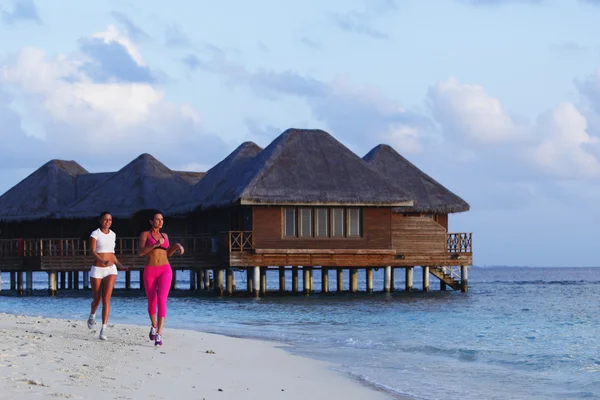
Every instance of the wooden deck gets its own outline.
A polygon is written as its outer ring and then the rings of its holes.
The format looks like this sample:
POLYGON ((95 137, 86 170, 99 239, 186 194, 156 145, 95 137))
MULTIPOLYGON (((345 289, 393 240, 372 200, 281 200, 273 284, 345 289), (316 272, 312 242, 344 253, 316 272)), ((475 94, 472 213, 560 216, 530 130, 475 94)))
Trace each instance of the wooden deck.
MULTIPOLYGON (((286 248, 282 249, 270 248, 255 248, 253 240, 253 231, 231 231, 217 234, 182 237, 172 237, 171 241, 180 243, 187 249, 183 256, 174 255, 170 259, 172 266, 177 269, 204 269, 238 267, 303 266, 321 266, 330 268, 343 267, 380 267, 389 266, 396 267, 419 266, 472 266, 472 238, 470 233, 447 233, 447 251, 436 251, 413 253, 392 249, 358 249, 286 248)), ((86 240, 69 238, 65 239, 44 239, 0 240, 0 270, 7 271, 42 270, 51 271, 83 270, 91 265, 92 260, 86 240)), ((123 264, 134 270, 144 268, 144 257, 137 256, 138 238, 117 238, 116 255, 123 264)))

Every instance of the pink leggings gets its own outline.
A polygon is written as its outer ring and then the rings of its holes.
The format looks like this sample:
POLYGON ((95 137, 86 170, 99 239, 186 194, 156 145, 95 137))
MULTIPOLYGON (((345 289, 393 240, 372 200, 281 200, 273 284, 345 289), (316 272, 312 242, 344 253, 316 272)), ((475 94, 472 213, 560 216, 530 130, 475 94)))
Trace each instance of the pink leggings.
POLYGON ((172 270, 170 264, 166 264, 159 266, 145 266, 143 276, 146 294, 147 294, 148 310, 149 315, 154 315, 157 310, 157 302, 158 304, 158 317, 166 317, 166 304, 172 280, 172 270))

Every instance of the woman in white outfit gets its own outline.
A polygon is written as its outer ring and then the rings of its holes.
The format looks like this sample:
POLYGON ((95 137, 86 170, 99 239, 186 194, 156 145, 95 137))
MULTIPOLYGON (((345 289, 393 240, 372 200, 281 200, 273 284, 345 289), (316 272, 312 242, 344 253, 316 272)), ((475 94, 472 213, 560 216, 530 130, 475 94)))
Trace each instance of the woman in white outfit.
POLYGON ((102 299, 102 325, 99 336, 100 340, 107 340, 106 332, 108 319, 110 312, 110 301, 112 293, 117 277, 117 268, 120 270, 128 270, 117 259, 115 255, 116 234, 110 228, 112 224, 112 217, 110 213, 106 211, 100 214, 99 223, 101 226, 90 234, 90 251, 94 259, 94 263, 90 271, 90 279, 93 301, 92 299, 90 314, 87 323, 90 330, 95 323, 95 314, 102 299))

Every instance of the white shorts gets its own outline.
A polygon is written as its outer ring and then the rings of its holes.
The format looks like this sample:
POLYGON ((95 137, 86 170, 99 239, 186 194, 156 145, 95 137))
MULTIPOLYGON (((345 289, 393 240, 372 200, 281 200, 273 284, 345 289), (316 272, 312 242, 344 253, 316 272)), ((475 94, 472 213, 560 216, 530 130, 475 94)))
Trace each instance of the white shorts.
POLYGON ((116 265, 113 264, 112 266, 108 267, 102 267, 92 266, 90 270, 90 278, 93 278, 102 279, 110 275, 118 275, 118 271, 117 270, 116 265))

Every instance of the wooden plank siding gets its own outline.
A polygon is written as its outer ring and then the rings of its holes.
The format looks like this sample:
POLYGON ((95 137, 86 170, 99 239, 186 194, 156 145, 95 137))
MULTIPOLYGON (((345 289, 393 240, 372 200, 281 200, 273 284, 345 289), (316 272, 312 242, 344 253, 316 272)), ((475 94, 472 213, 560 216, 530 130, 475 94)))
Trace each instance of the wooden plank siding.
POLYGON ((303 237, 283 237, 283 207, 279 206, 266 207, 262 206, 253 206, 253 222, 254 248, 259 249, 386 249, 391 249, 391 220, 392 214, 390 208, 363 208, 363 232, 362 237, 343 238, 303 237))
POLYGON ((413 254, 415 253, 426 254, 447 253, 447 233, 445 228, 431 218, 418 216, 405 216, 402 214, 397 213, 392 215, 392 234, 391 236, 393 249, 401 253, 413 254))

